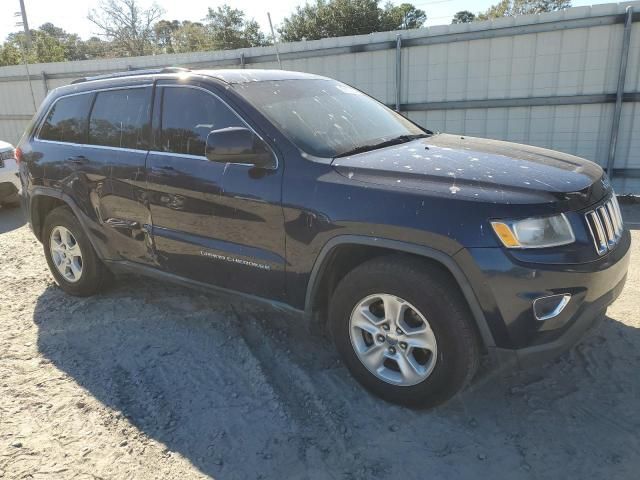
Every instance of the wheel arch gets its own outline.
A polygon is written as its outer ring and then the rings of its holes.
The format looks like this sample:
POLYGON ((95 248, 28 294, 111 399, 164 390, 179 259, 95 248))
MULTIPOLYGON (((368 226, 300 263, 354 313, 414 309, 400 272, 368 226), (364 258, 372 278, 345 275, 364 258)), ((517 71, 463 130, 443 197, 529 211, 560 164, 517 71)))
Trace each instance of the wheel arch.
POLYGON ((46 218, 51 211, 61 206, 67 206, 72 209, 69 203, 62 199, 62 194, 52 194, 52 192, 42 193, 38 193, 31 194, 29 214, 33 232, 37 239, 42 242, 42 232, 46 218))
POLYGON ((328 299, 323 290, 327 290, 331 286, 332 268, 336 258, 348 259, 346 264, 340 268, 343 275, 362 262, 378 256, 396 253, 404 253, 423 258, 443 268, 454 280, 467 303, 484 346, 488 348, 496 345, 482 309, 475 295, 473 288, 462 270, 451 256, 441 251, 428 247, 400 241, 373 237, 354 235, 343 235, 331 238, 321 250, 313 266, 308 283, 305 298, 305 311, 310 315, 317 309, 323 298, 328 299), (341 257, 338 253, 346 249, 347 253, 341 257), (357 255, 353 255, 360 250, 367 253, 357 255))
POLYGON ((103 252, 98 246, 92 234, 92 230, 88 228, 87 219, 82 210, 70 196, 56 189, 48 187, 37 187, 30 193, 29 210, 29 216, 34 234, 39 241, 43 241, 42 235, 46 217, 52 211, 56 208, 63 206, 68 207, 76 217, 100 259, 104 258, 103 252))

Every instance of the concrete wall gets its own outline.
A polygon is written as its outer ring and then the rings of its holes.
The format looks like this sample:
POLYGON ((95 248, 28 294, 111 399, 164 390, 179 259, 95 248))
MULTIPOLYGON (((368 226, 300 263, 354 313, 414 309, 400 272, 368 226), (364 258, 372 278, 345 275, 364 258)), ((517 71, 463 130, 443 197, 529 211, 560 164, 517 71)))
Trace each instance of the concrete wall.
MULTIPOLYGON (((573 8, 558 12, 466 24, 283 44, 279 48, 283 68, 327 75, 355 86, 390 105, 396 105, 396 33, 401 34, 399 98, 402 112, 429 129, 533 144, 572 153, 606 165, 608 156, 622 45, 625 8, 631 5, 635 11, 630 43, 618 142, 614 166, 614 184, 619 192, 640 193, 640 1, 573 8)), ((137 68, 174 65, 196 68, 278 68, 274 46, 229 51, 28 65, 36 104, 41 102, 47 91, 84 75, 137 68)), ((0 68, 0 138, 16 142, 34 110, 24 65, 0 68)))

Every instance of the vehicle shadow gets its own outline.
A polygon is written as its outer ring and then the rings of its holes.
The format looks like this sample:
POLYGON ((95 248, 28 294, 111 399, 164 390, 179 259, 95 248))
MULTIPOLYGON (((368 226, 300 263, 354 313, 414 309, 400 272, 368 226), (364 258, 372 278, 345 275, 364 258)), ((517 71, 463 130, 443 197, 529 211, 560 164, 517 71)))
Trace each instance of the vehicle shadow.
POLYGON ((21 207, 14 207, 0 206, 0 234, 9 232, 18 228, 19 228, 25 224, 25 219, 21 207))
POLYGON ((386 403, 371 396, 352 380, 321 329, 292 315, 235 300, 166 285, 146 279, 128 278, 103 295, 81 299, 69 297, 52 285, 40 295, 34 313, 40 353, 100 401, 147 435, 187 458, 200 471, 217 479, 274 478, 426 478, 472 478, 485 477, 534 478, 556 477, 622 478, 638 471, 640 415, 638 407, 640 331, 609 318, 577 348, 542 369, 499 377, 473 386, 445 406, 429 411, 414 411, 386 403))

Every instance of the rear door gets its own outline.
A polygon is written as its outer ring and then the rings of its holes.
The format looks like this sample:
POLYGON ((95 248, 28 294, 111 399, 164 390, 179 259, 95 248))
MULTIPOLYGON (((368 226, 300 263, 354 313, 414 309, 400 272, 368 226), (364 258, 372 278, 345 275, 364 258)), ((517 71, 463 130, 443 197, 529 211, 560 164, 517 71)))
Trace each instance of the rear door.
MULTIPOLYGON (((95 185, 91 190, 95 196, 93 203, 99 205, 100 222, 104 225, 104 233, 113 251, 119 258, 140 263, 154 264, 154 260, 150 237, 150 214, 145 195, 146 191, 145 162, 149 147, 151 115, 152 85, 137 85, 97 91, 90 113, 88 125, 88 142, 83 154, 90 165, 100 165, 100 174, 95 176, 95 185)), ((87 178, 91 182, 94 178, 87 178)))
POLYGON ((257 173, 250 165, 210 162, 205 156, 206 139, 211 130, 229 127, 245 127, 249 125, 221 98, 202 85, 191 85, 164 82, 157 84, 154 104, 154 144, 147 160, 148 191, 153 225, 153 235, 159 262, 165 270, 194 280, 270 298, 282 299, 284 295, 284 234, 281 201, 281 168, 257 173))

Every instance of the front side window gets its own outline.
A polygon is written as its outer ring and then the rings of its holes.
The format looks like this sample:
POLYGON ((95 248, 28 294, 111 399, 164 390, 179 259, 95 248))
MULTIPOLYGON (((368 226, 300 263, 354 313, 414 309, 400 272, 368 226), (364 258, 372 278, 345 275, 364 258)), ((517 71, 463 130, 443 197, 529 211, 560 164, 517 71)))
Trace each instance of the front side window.
POLYGON ((60 98, 53 106, 50 110, 41 128, 39 135, 39 139, 53 141, 73 143, 85 143, 87 130, 87 119, 93 95, 89 93, 60 98))
POLYGON ((364 145, 374 144, 404 136, 425 135, 424 131, 396 112, 355 89, 337 81, 317 79, 301 80, 290 80, 250 82, 235 85, 236 90, 263 114, 286 136, 299 148, 308 154, 318 157, 334 157, 364 145))
POLYGON ((224 128, 245 126, 238 116, 216 97, 204 91, 186 87, 162 87, 162 109, 160 147, 162 151, 167 152, 200 156, 204 156, 207 136, 211 131, 224 128))
POLYGON ((150 106, 151 88, 144 88, 122 89, 98 92, 91 114, 89 125, 89 144, 104 146, 147 150, 148 125, 150 120, 150 106))

